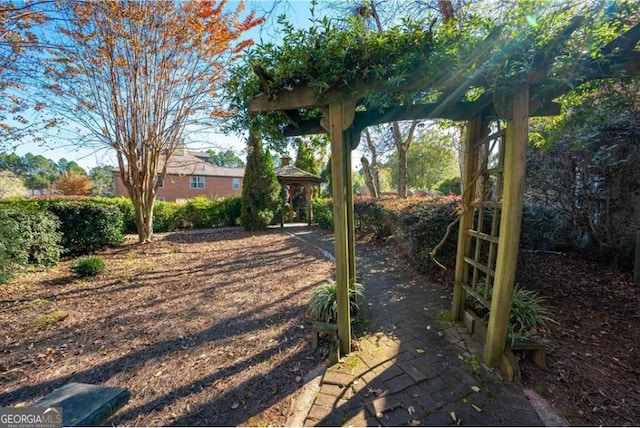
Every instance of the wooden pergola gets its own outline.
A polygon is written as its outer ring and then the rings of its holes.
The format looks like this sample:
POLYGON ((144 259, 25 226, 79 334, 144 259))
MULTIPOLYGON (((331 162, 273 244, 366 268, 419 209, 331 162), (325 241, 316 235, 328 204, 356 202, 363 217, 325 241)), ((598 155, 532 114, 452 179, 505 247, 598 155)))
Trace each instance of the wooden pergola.
MULTIPOLYGON (((583 80, 550 85, 548 77, 555 58, 542 58, 532 68, 528 78, 507 96, 493 92, 479 72, 463 79, 450 79, 448 87, 442 88, 440 99, 435 103, 402 105, 384 109, 364 110, 362 101, 367 93, 384 90, 379 82, 354 81, 319 94, 305 86, 284 89, 275 95, 260 95, 250 100, 250 111, 257 113, 279 111, 292 122, 286 131, 289 136, 322 133, 330 134, 334 220, 339 341, 341 354, 349 353, 351 339, 348 287, 356 278, 354 222, 351 165, 351 151, 358 146, 362 130, 369 126, 387 122, 418 119, 447 119, 467 122, 463 205, 459 228, 452 313, 455 320, 461 320, 464 315, 466 296, 470 295, 490 310, 484 354, 487 364, 496 368, 503 362, 519 244, 524 194, 525 157, 528 140, 528 118, 536 116, 558 115, 561 107, 552 100, 589 80, 625 75, 637 75, 640 71, 640 53, 636 49, 640 35, 640 26, 636 25, 599 50, 607 60, 586 54, 576 64, 583 80), (300 109, 318 108, 323 116, 316 120, 298 120, 300 109), (474 101, 463 101, 468 90, 480 88, 482 94, 474 101), (507 125, 491 134, 490 122, 498 118, 507 125), (499 150, 498 165, 489 165, 488 155, 499 150), (496 184, 489 191, 489 181, 496 184)), ((397 92, 414 93, 433 84, 429 77, 416 71, 397 92)), ((484 59, 468 59, 467 64, 481 64, 490 60, 490 55, 496 48, 494 32, 485 39, 487 47, 484 59)), ((552 43, 563 43, 579 27, 580 19, 573 19, 552 43)))

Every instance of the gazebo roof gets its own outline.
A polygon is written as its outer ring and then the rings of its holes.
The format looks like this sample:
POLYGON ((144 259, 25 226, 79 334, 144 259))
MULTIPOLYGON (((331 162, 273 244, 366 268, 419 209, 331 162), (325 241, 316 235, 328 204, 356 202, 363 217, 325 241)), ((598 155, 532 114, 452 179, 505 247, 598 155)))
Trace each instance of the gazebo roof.
POLYGON ((278 179, 281 183, 286 184, 304 184, 309 183, 316 184, 322 182, 321 178, 309 172, 303 170, 299 168, 292 165, 284 165, 278 168, 275 168, 275 172, 278 179))

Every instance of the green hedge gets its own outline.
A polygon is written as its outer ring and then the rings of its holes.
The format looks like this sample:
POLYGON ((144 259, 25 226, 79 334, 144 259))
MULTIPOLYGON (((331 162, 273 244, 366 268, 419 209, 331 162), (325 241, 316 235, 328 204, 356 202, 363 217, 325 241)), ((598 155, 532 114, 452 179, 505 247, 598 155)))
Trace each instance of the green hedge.
POLYGON ((80 201, 53 201, 48 208, 60 219, 60 229, 65 254, 76 256, 88 254, 109 246, 115 246, 121 243, 124 237, 123 231, 124 227, 122 212, 114 205, 80 201))
POLYGON ((101 204, 114 205, 122 213, 123 219, 123 234, 136 234, 137 232, 135 212, 131 199, 124 197, 96 197, 91 200, 95 202, 101 204))
POLYGON ((312 204, 313 218, 320 228, 325 229, 333 229, 333 211, 332 200, 329 198, 319 198, 312 200, 312 204))
POLYGON ((209 199, 205 197, 197 197, 183 202, 169 203, 164 203, 174 205, 175 229, 186 229, 207 228, 237 226, 241 210, 241 196, 233 196, 219 199, 209 199))
POLYGON ((0 212, 0 283, 6 283, 17 273, 29 265, 53 266, 59 261, 62 248, 60 244, 61 237, 57 230, 58 224, 57 218, 48 212, 38 211, 21 208, 13 208, 1 207, 0 212))
MULTIPOLYGON (((354 201, 355 232, 361 238, 365 237, 376 241, 393 243, 421 269, 430 272, 440 272, 431 258, 430 253, 445 235, 447 227, 456 217, 459 211, 460 203, 460 196, 440 196, 421 198, 384 198, 380 199, 358 198, 354 201)), ((568 220, 561 217, 557 211, 525 203, 524 207, 520 249, 536 250, 578 251, 574 229, 568 220)), ((448 238, 438 252, 436 256, 437 261, 452 271, 455 266, 458 226, 454 225, 448 238)), ((314 214, 320 228, 330 229, 334 226, 330 199, 318 199, 313 201, 314 214)), ((489 211, 485 216, 485 231, 490 227, 491 217, 489 211)))
MULTIPOLYGON (((154 232, 159 233, 187 229, 237 226, 240 215, 241 199, 238 195, 219 199, 209 199, 205 197, 197 197, 193 199, 180 202, 174 202, 156 201, 154 205, 154 232)), ((124 233, 131 234, 137 233, 136 227, 135 214, 131 200, 127 198, 103 198, 103 203, 114 204, 124 215, 124 233)))
MULTIPOLYGON (((21 198, 0 200, 0 209, 11 209, 53 213, 59 220, 59 229, 62 234, 62 243, 65 255, 76 256, 92 253, 101 248, 119 244, 122 240, 124 234, 133 234, 137 233, 134 208, 130 199, 121 197, 117 198, 95 197, 97 198, 43 199, 31 199, 21 198)), ((237 226, 241 210, 241 197, 233 196, 219 199, 210 199, 199 197, 182 202, 171 202, 157 201, 154 205, 154 231, 159 233, 185 229, 237 226)))

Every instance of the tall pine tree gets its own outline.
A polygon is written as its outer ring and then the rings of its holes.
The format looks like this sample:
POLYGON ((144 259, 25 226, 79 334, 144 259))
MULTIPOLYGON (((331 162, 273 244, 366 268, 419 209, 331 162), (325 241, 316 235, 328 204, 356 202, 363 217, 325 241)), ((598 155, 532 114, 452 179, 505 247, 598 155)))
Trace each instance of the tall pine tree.
POLYGON ((274 217, 281 203, 281 188, 274 171, 273 160, 269 153, 265 152, 259 139, 252 134, 249 138, 247 161, 243 183, 241 215, 240 221, 244 228, 249 231, 266 229, 274 217))

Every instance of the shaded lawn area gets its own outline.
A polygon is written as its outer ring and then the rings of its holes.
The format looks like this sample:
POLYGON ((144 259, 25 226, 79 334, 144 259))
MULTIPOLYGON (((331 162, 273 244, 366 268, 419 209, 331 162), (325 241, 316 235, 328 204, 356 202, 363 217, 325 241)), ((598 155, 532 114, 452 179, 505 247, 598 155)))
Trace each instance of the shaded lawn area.
POLYGON ((72 381, 128 388, 132 394, 131 400, 107 424, 136 426, 199 425, 284 425, 301 377, 321 362, 323 351, 313 352, 310 345, 310 323, 306 316, 308 297, 314 287, 332 274, 332 265, 314 248, 278 230, 251 234, 235 229, 204 233, 181 233, 158 236, 155 242, 145 245, 126 243, 119 248, 100 253, 108 269, 95 278, 79 279, 70 272, 68 261, 53 270, 22 275, 0 289, 0 316, 2 348, 0 355, 0 406, 28 405, 54 389, 72 381))

